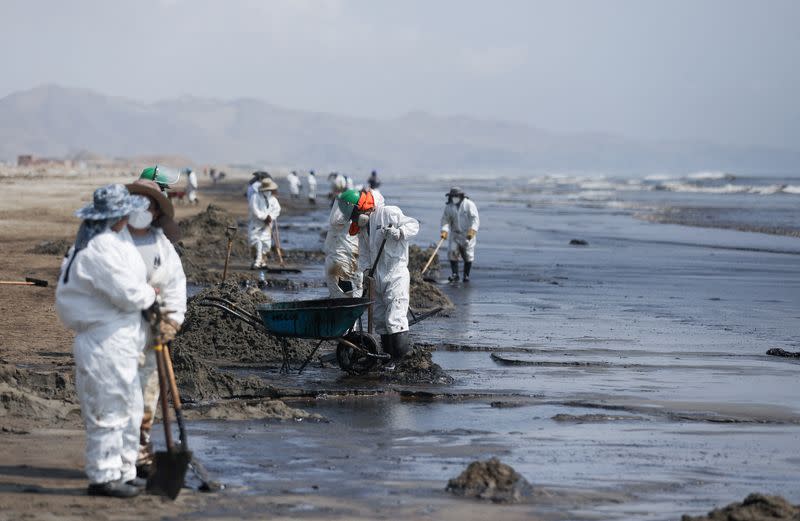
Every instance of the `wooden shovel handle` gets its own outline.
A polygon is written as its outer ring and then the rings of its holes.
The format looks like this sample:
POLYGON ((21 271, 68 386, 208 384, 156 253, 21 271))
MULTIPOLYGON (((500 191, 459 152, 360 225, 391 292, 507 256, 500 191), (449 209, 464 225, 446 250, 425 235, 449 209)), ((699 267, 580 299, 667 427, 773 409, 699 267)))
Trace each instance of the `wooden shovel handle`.
POLYGON ((278 226, 277 219, 274 219, 273 222, 275 230, 275 243, 280 265, 284 264, 280 242, 280 234, 278 226))
POLYGON ((222 278, 222 282, 224 283, 226 279, 228 270, 229 260, 231 255, 233 240, 232 236, 231 238, 228 238, 227 249, 222 278))
POLYGON ((163 354, 165 366, 169 381, 170 389, 173 401, 173 406, 176 411, 181 411, 181 401, 178 389, 168 346, 164 343, 163 348, 163 354))
POLYGON ((424 274, 426 272, 434 258, 438 252, 442 244, 445 239, 441 238, 437 244, 434 251, 425 265, 421 271, 421 274, 424 274))
POLYGON ((156 354, 157 368, 159 380, 160 396, 160 400, 162 412, 162 418, 167 448, 170 452, 174 449, 174 445, 171 431, 169 423, 169 407, 167 394, 168 388, 165 362, 164 357, 164 345, 159 343, 153 347, 156 354))

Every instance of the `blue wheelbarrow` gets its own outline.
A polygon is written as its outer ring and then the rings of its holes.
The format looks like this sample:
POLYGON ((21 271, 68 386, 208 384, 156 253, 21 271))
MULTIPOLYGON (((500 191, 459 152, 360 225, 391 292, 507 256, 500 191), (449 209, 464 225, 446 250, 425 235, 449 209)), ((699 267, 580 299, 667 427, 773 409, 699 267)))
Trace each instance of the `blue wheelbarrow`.
POLYGON ((257 314, 248 312, 229 300, 213 297, 208 297, 199 302, 199 305, 217 308, 259 330, 278 337, 282 340, 283 358, 281 372, 290 372, 287 338, 319 339, 319 343, 298 369, 300 374, 312 359, 324 341, 337 341, 336 359, 341 369, 350 373, 359 374, 366 372, 379 362, 390 360, 390 355, 379 350, 379 339, 361 328, 361 317, 374 301, 366 298, 321 299, 260 304, 256 307, 257 314))
MULTIPOLYGON (((337 341, 335 359, 342 370, 352 374, 362 374, 368 372, 376 363, 389 361, 392 356, 381 351, 379 337, 362 329, 362 315, 374 302, 368 298, 346 298, 293 301, 260 304, 256 308, 257 314, 248 312, 229 300, 215 297, 207 297, 199 302, 200 306, 215 307, 257 329, 280 338, 282 342, 283 358, 281 372, 290 372, 287 338, 315 339, 320 341, 298 369, 298 374, 303 371, 325 341, 337 341)), ((439 312, 440 307, 421 314, 411 313, 412 317, 408 324, 414 324, 439 312)))

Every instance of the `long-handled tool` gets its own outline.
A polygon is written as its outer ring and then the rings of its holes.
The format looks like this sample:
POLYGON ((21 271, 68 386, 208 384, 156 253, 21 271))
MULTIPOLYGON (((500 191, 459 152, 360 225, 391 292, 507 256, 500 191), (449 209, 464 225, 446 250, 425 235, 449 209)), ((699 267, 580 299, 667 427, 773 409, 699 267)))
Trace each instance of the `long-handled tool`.
MULTIPOLYGON (((387 239, 385 235, 379 248, 378 253, 374 262, 367 274, 364 282, 367 284, 368 297, 370 301, 374 302, 375 296, 374 274, 377 268, 378 263, 384 250, 387 239)), ((374 332, 373 315, 374 315, 373 308, 374 304, 370 303, 368 310, 368 333, 371 334, 374 332)))
POLYGON ((196 459, 188 447, 188 439, 184 420, 182 412, 182 405, 179 393, 169 350, 169 346, 163 344, 162 354, 166 371, 168 376, 174 409, 179 429, 179 437, 182 450, 189 453, 190 457, 189 466, 193 473, 201 482, 200 490, 205 492, 219 490, 222 488, 221 484, 210 479, 207 471, 200 461, 196 459))
POLYGON ((282 253, 282 249, 280 243, 280 236, 279 227, 277 221, 277 219, 273 219, 274 228, 275 232, 275 241, 276 251, 278 255, 280 265, 283 266, 284 262, 282 253))
POLYGON ((439 250, 445 239, 446 238, 442 237, 437 244, 432 254, 427 262, 424 266, 421 271, 421 275, 425 275, 424 274, 430 266, 433 260, 436 256, 439 250))
POLYGON ((31 286, 48 287, 48 281, 44 280, 26 277, 24 281, 0 281, 0 285, 16 285, 31 286))
POLYGON ((228 226, 225 233, 228 240, 227 245, 227 249, 222 278, 223 284, 226 280, 228 268, 234 238, 237 231, 237 226, 228 226))
POLYGON ((299 268, 285 266, 280 240, 280 235, 277 220, 274 221, 275 249, 278 255, 280 267, 277 268, 273 267, 264 267, 262 270, 268 273, 303 273, 299 268))
MULTIPOLYGON (((153 347, 156 353, 163 426, 165 436, 167 451, 157 451, 154 458, 155 470, 148 479, 147 490, 152 493, 166 496, 174 500, 179 494, 184 484, 185 475, 192 456, 182 443, 178 448, 173 442, 169 419, 169 413, 168 396, 169 388, 164 345, 159 343, 153 347)), ((180 408, 176 406, 176 415, 180 408)))

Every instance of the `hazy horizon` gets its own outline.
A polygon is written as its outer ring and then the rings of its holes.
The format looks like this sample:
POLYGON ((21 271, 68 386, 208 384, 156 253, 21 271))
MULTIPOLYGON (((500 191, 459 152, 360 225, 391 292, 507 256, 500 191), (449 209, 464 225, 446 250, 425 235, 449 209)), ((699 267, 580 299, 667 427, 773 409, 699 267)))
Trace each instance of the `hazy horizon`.
POLYGON ((729 145, 758 145, 799 150, 800 108, 796 94, 800 89, 800 33, 796 29, 800 3, 785 0, 768 2, 708 0, 655 3, 631 0, 546 2, 510 0, 499 4, 479 1, 381 2, 362 0, 274 0, 270 1, 152 0, 127 4, 88 0, 67 2, 9 0, 0 5, 0 45, 8 50, 0 83, 0 97, 46 84, 64 85, 147 102, 186 96, 220 99, 255 98, 280 107, 373 119, 395 118, 416 110, 442 116, 462 116, 514 122, 557 133, 600 133, 635 139, 676 141, 695 140, 729 145))

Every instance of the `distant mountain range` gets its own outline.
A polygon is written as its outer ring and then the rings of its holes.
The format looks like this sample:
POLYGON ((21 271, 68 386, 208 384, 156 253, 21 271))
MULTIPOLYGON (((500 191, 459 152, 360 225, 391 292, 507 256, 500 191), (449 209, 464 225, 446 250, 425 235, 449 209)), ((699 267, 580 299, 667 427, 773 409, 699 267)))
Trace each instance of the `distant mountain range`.
POLYGON ((88 90, 48 85, 0 98, 0 157, 11 161, 19 154, 62 157, 86 151, 111 157, 131 157, 154 154, 187 156, 200 163, 219 163, 281 165, 303 169, 363 171, 375 168, 400 174, 447 173, 484 173, 492 174, 564 171, 622 173, 686 172, 701 170, 721 170, 733 172, 789 174, 800 172, 800 152, 762 147, 738 147, 691 141, 671 142, 640 141, 599 134, 556 134, 521 124, 458 116, 442 117, 416 111, 388 121, 284 109, 256 99, 221 100, 186 97, 150 103, 108 96, 88 90))

